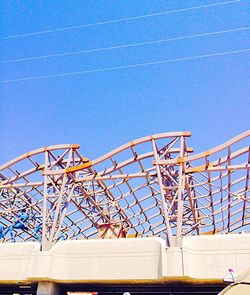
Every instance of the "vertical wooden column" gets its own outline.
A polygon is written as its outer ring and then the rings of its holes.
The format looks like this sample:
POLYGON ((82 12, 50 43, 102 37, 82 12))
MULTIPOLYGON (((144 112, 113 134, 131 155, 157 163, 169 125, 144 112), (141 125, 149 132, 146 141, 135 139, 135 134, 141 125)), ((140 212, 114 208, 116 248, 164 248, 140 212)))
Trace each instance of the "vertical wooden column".
POLYGON ((177 246, 180 247, 181 247, 182 241, 182 233, 183 213, 183 203, 184 183, 184 168, 183 170, 184 165, 183 161, 185 144, 183 135, 180 139, 180 147, 179 166, 179 173, 178 192, 178 203, 177 222, 177 246))
MULTIPOLYGON (((43 199, 42 218, 42 249, 43 251, 48 249, 47 232, 46 219, 47 221, 47 202, 48 192, 47 194, 48 186, 48 176, 46 175, 44 175, 44 188, 43 199)), ((48 168, 48 152, 46 149, 45 154, 45 170, 49 169, 48 168)))
MULTIPOLYGON (((175 246, 171 228, 169 218, 168 210, 165 198, 165 193, 164 191, 162 177, 160 167, 157 163, 156 165, 156 168, 159 186, 160 188, 162 202, 162 206, 163 210, 164 218, 166 226, 166 235, 168 239, 168 241, 167 241, 169 245, 166 245, 171 247, 175 246)), ((153 150, 155 159, 156 161, 159 160, 158 152, 157 151, 157 147, 154 139, 152 139, 153 150)))

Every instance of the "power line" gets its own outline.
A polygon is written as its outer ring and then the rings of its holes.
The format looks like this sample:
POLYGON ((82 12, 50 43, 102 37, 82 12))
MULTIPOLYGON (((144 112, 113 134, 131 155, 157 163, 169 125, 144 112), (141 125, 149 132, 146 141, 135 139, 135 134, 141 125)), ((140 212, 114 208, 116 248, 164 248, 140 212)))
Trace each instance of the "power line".
POLYGON ((125 18, 118 19, 114 20, 104 21, 93 23, 79 25, 60 28, 48 30, 40 31, 38 31, 30 33, 19 34, 2 37, 0 39, 1 40, 11 39, 21 37, 32 36, 50 33, 76 29, 84 28, 102 25, 110 24, 128 21, 141 19, 149 17, 153 17, 163 15, 194 10, 210 7, 214 7, 216 6, 234 3, 243 1, 241 0, 230 0, 232 1, 217 2, 217 3, 198 6, 195 6, 187 8, 172 10, 156 13, 137 16, 125 18))
POLYGON ((250 29, 250 27, 240 27, 242 28, 238 28, 220 31, 211 32, 196 34, 177 37, 172 38, 155 40, 151 41, 136 43, 119 45, 115 46, 91 49, 74 51, 62 53, 45 55, 31 57, 14 59, 5 60, 0 62, 0 64, 29 61, 55 57, 69 56, 87 53, 91 53, 96 52, 112 50, 117 49, 127 48, 145 45, 149 45, 162 43, 165 42, 181 40, 193 38, 197 37, 201 37, 220 34, 228 33, 232 32, 236 32, 250 29))
POLYGON ((170 59, 163 60, 143 63, 133 64, 122 66, 103 68, 92 70, 69 72, 62 73, 49 75, 36 76, 24 78, 16 79, 4 80, 0 80, 0 83, 9 83, 13 82, 26 81, 42 79, 49 78, 58 77, 71 76, 75 75, 92 73, 103 72, 113 70, 124 69, 140 67, 160 64, 164 64, 181 61, 185 61, 204 58, 217 56, 221 56, 234 54, 239 53, 250 52, 250 48, 246 48, 246 49, 235 50, 231 51, 220 52, 202 55, 183 57, 182 58, 170 59))

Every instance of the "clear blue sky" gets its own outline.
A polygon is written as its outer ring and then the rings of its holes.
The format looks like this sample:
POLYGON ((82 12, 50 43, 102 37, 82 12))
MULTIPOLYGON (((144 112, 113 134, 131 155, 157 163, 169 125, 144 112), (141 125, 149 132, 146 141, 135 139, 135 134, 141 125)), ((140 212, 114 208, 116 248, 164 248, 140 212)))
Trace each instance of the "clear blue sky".
MULTIPOLYGON (((63 143, 80 143, 82 154, 90 158, 94 158, 124 143, 143 136, 161 132, 190 130, 193 134, 188 144, 194 147, 196 152, 215 146, 248 129, 250 113, 249 103, 250 83, 250 51, 231 55, 218 56, 172 63, 62 77, 7 83, 0 83, 1 90, 0 105, 0 130, 1 134, 0 157, 1 164, 16 156, 39 147, 63 143)), ((1 59, 5 60, 127 44, 245 27, 250 26, 250 1, 245 0, 234 3, 116 23, 51 33, 1 40, 1 59)), ((221 2, 220 0, 188 0, 184 1, 170 0, 111 0, 37 1, 31 0, 21 1, 1 1, 1 33, 2 37, 130 17, 221 2)), ((91 53, 21 62, 1 64, 1 81, 14 79, 127 65, 250 48, 250 30, 241 31, 149 45, 91 53)))

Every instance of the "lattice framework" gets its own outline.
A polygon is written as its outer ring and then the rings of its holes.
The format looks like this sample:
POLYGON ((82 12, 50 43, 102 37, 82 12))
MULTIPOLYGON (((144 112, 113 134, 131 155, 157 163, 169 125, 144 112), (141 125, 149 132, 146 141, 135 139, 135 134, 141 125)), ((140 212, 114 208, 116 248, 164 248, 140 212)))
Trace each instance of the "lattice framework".
POLYGON ((43 249, 49 249, 57 240, 66 239, 92 238, 97 237, 99 227, 104 224, 122 227, 128 236, 162 236, 169 246, 181 245, 182 237, 189 234, 227 233, 246 228, 250 221, 249 177, 250 159, 250 150, 248 141, 250 130, 223 144, 206 152, 192 155, 193 150, 185 145, 190 132, 169 132, 145 137, 126 144, 92 161, 82 156, 77 144, 58 145, 35 150, 10 161, 0 167, 0 237, 2 241, 41 240, 43 249))

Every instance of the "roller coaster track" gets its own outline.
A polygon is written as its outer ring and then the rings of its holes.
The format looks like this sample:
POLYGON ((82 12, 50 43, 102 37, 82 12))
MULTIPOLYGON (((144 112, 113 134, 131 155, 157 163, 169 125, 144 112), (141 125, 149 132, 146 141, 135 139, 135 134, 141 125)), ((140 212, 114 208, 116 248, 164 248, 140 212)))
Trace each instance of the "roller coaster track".
POLYGON ((250 131, 247 131, 221 145, 201 153, 192 155, 193 149, 186 146, 187 137, 191 136, 191 132, 172 132, 153 135, 132 141, 92 161, 82 156, 78 144, 65 144, 46 147, 29 152, 0 166, 0 237, 2 242, 40 240, 45 251, 60 239, 83 239, 101 237, 99 232, 101 225, 107 225, 114 233, 117 227, 123 230, 123 237, 160 236, 164 238, 168 246, 181 246, 182 236, 235 232, 250 229, 249 173, 250 165, 250 148, 248 143, 250 131))

